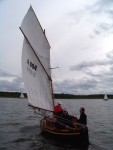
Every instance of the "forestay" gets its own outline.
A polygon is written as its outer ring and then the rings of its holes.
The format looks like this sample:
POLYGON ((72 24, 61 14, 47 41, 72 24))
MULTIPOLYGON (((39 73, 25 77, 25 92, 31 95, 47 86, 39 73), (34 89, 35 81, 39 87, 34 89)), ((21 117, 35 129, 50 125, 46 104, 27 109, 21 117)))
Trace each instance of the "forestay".
POLYGON ((50 61, 50 46, 45 35, 41 26, 31 6, 23 20, 22 24, 21 25, 21 31, 23 32, 24 36, 23 48, 22 53, 22 73, 26 90, 27 90, 28 100, 31 105, 35 107, 41 108, 47 110, 53 110, 51 83, 50 61))

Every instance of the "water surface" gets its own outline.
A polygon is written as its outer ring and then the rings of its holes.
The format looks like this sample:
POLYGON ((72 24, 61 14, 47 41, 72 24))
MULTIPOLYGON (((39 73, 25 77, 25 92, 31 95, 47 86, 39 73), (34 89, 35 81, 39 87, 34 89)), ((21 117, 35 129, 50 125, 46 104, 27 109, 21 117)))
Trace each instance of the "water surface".
POLYGON ((36 150, 65 150, 63 149, 70 150, 86 150, 84 149, 91 150, 113 150, 113 140, 112 142, 113 136, 113 100, 104 101, 102 100, 61 100, 64 108, 68 109, 69 113, 75 115, 79 118, 79 108, 81 107, 85 107, 87 116, 88 118, 88 123, 89 133, 90 143, 91 143, 88 148, 78 147, 78 146, 65 143, 65 141, 62 143, 59 141, 45 137, 41 134, 41 132, 39 124, 39 117, 41 116, 36 116, 31 108, 27 106, 28 104, 27 99, 4 98, 0 98, 0 150, 36 150))

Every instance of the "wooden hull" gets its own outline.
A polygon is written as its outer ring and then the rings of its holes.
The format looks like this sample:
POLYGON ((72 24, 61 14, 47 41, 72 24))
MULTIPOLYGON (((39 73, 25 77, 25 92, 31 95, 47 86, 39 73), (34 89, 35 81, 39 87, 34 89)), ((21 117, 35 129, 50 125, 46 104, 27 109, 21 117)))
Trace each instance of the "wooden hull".
POLYGON ((52 138, 54 138, 61 141, 61 140, 64 141, 65 139, 65 142, 78 143, 89 144, 89 141, 88 128, 86 127, 74 130, 75 129, 69 129, 71 128, 67 129, 58 129, 53 126, 49 125, 42 121, 40 124, 41 125, 42 133, 43 134, 52 138))

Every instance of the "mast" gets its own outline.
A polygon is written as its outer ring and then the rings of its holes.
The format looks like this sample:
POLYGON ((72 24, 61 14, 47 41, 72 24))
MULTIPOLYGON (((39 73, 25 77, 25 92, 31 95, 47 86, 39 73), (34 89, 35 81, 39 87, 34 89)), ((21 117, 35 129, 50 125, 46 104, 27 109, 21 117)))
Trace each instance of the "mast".
POLYGON ((53 107, 53 109, 55 105, 54 104, 54 99, 53 86, 52 82, 51 80, 51 85, 52 97, 53 107))

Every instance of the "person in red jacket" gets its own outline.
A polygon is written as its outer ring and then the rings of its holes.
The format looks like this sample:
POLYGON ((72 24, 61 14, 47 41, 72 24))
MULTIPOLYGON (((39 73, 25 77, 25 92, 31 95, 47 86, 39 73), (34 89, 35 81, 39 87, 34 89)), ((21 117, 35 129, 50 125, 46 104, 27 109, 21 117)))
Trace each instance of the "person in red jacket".
POLYGON ((58 103, 54 108, 54 114, 57 115, 61 115, 63 113, 63 109, 61 105, 61 104, 60 100, 58 103))

